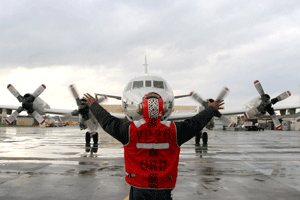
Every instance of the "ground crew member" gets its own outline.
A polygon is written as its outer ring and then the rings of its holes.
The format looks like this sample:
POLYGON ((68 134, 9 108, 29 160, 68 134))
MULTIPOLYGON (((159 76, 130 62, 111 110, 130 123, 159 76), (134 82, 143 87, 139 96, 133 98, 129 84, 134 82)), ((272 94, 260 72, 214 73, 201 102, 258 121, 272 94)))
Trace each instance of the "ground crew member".
POLYGON ((130 200, 150 200, 154 199, 167 200, 172 200, 171 193, 176 183, 180 149, 181 145, 189 140, 202 130, 212 117, 220 117, 221 115, 218 110, 220 106, 224 104, 223 101, 218 100, 214 102, 208 102, 208 108, 193 117, 182 122, 161 121, 161 117, 164 115, 163 100, 159 94, 153 92, 143 96, 143 101, 138 112, 143 115, 143 119, 136 121, 121 120, 113 116, 97 103, 98 100, 89 94, 85 94, 84 98, 91 111, 102 127, 105 131, 124 145, 124 156, 126 175, 125 179, 127 183, 131 185, 129 197, 130 200))

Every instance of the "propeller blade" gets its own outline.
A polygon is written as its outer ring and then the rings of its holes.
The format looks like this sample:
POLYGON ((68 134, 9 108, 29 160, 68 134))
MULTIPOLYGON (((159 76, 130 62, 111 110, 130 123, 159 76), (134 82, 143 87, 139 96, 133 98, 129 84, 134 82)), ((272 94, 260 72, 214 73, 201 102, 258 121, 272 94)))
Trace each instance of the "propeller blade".
POLYGON ((255 107, 252 108, 246 112, 244 114, 245 117, 248 118, 252 117, 259 113, 260 113, 258 109, 255 107))
POLYGON ((271 102, 274 106, 274 104, 287 98, 290 96, 291 96, 291 95, 290 91, 286 91, 284 92, 271 100, 271 102))
POLYGON ((231 128, 234 124, 231 120, 223 115, 220 117, 220 119, 223 123, 223 124, 229 128, 231 128))
POLYGON ((263 90, 262 86, 258 80, 257 79, 254 83, 256 89, 261 96, 264 94, 264 90, 263 90))
POLYGON ((207 102, 202 99, 197 93, 191 92, 191 97, 195 100, 201 104, 206 108, 208 107, 207 102))
POLYGON ((17 90, 16 91, 15 87, 10 84, 7 86, 7 87, 10 92, 17 98, 19 102, 22 102, 23 100, 23 96, 21 96, 17 90))
POLYGON ((276 115, 274 110, 271 106, 267 108, 267 111, 271 117, 275 127, 275 130, 282 130, 282 128, 281 124, 276 115))
POLYGON ((32 114, 32 115, 39 123, 39 124, 43 125, 45 122, 44 118, 36 111, 35 110, 32 114))
POLYGON ((34 92, 33 95, 35 98, 39 96, 46 88, 47 87, 43 84, 37 88, 34 92))
POLYGON ((107 96, 101 96, 100 95, 95 93, 95 95, 100 96, 99 98, 98 99, 98 103, 100 103, 106 100, 107 100, 107 96))
POLYGON ((271 117, 273 121, 274 125, 274 129, 277 130, 282 130, 282 126, 276 115, 277 114, 273 114, 272 116, 271 114, 271 117))
POLYGON ((226 87, 224 87, 221 91, 217 98, 216 99, 216 100, 220 99, 221 100, 225 98, 229 93, 229 89, 226 87))
POLYGON ((77 92, 74 85, 70 85, 70 88, 73 95, 75 99, 78 106, 82 105, 81 104, 81 101, 77 92))
POLYGON ((11 114, 6 120, 6 123, 10 125, 12 124, 12 123, 24 109, 21 107, 19 107, 16 111, 11 114))

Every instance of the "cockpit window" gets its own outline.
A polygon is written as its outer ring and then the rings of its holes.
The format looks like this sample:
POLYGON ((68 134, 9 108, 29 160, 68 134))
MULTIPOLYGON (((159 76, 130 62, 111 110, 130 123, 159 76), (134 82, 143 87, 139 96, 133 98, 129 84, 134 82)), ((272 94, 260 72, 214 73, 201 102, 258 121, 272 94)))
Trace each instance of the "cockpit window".
POLYGON ((131 88, 135 89, 138 88, 142 88, 143 86, 143 81, 134 81, 133 83, 133 87, 131 88))
POLYGON ((164 85, 163 81, 153 81, 153 86, 156 88, 164 89, 164 85))
POLYGON ((145 83, 146 87, 151 87, 151 80, 146 80, 145 83))
POLYGON ((127 91, 131 90, 132 84, 132 82, 130 82, 127 87, 126 90, 127 91))

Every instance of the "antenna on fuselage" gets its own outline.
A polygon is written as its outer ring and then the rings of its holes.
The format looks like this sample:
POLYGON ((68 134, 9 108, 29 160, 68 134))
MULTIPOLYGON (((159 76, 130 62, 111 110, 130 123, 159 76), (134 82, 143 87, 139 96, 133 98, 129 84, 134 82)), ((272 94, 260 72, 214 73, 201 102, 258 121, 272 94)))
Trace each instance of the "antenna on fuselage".
POLYGON ((144 63, 145 69, 144 67, 145 73, 149 73, 147 71, 147 65, 148 67, 147 61, 146 54, 145 57, 145 65, 144 63))

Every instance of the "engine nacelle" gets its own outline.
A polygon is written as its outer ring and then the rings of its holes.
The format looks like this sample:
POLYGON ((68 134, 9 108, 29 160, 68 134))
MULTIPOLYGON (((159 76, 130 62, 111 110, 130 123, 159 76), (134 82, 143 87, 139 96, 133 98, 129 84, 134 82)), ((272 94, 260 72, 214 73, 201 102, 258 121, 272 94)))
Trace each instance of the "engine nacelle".
POLYGON ((33 109, 37 111, 38 113, 45 114, 44 111, 44 109, 50 109, 50 107, 45 101, 38 97, 37 96, 33 102, 33 109))
POLYGON ((252 115, 250 116, 257 116, 257 117, 261 116, 265 114, 265 113, 266 112, 262 113, 257 109, 256 108, 260 106, 262 103, 262 99, 260 96, 256 97, 252 99, 242 107, 242 109, 246 109, 253 112, 249 113, 250 114, 252 115))

